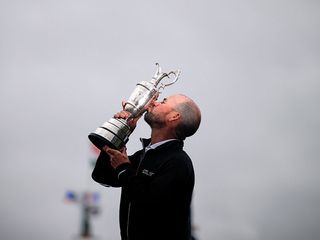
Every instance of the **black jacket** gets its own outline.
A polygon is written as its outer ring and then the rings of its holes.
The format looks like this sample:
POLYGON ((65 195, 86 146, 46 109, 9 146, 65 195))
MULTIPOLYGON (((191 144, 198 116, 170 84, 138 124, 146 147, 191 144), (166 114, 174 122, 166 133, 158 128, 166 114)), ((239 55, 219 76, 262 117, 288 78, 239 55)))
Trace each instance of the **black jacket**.
MULTIPOLYGON (((101 152, 97 160, 92 176, 95 181, 107 186, 118 187, 122 187, 120 207, 120 222, 121 236, 123 240, 188 240, 191 238, 190 207, 194 182, 194 172, 192 163, 190 158, 183 150, 183 142, 176 140, 165 143, 157 148, 149 150, 144 154, 144 150, 141 150, 129 157, 130 163, 120 165, 115 171, 111 166, 109 161, 109 157, 106 153, 101 152)), ((144 146, 150 142, 150 140, 143 140, 144 146)))

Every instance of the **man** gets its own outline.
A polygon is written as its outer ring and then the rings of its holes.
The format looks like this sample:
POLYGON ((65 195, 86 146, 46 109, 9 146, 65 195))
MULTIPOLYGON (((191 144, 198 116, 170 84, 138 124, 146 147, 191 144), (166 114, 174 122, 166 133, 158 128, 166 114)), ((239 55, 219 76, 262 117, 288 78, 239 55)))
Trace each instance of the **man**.
MULTIPOLYGON (((124 148, 120 151, 105 147, 98 158, 92 176, 95 181, 107 186, 122 187, 120 206, 120 227, 122 240, 191 240, 190 206, 194 184, 194 172, 191 160, 183 149, 183 140, 196 132, 200 124, 201 114, 197 105, 189 97, 182 95, 172 95, 161 102, 153 101, 147 106, 144 118, 151 128, 151 139, 142 139, 143 149, 128 157, 124 148)), ((130 113, 122 111, 113 117, 127 119, 130 113)), ((128 123, 133 131, 138 119, 133 119, 128 123)))

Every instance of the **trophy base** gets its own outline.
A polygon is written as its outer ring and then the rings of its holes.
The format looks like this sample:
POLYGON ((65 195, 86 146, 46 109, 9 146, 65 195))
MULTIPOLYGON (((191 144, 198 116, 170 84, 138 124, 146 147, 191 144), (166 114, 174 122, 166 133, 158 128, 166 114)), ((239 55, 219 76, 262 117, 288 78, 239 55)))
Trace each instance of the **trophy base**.
POLYGON ((115 149, 117 149, 117 147, 108 140, 105 138, 95 133, 90 133, 88 136, 89 140, 99 149, 102 150, 103 147, 107 145, 109 147, 115 149))
POLYGON ((125 146, 125 145, 128 141, 129 136, 131 133, 129 126, 127 125, 125 120, 111 118, 109 121, 105 122, 102 126, 97 128, 94 132, 89 134, 88 138, 98 149, 102 150, 103 147, 107 145, 111 148, 116 149, 120 149, 125 146))

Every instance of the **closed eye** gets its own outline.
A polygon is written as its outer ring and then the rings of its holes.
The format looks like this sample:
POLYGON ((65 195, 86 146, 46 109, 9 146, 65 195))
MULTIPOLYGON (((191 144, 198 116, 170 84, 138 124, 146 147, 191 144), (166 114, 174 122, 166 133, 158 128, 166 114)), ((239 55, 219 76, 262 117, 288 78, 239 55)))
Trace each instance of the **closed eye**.
POLYGON ((168 98, 164 98, 161 103, 164 104, 162 103, 166 103, 167 99, 168 98))

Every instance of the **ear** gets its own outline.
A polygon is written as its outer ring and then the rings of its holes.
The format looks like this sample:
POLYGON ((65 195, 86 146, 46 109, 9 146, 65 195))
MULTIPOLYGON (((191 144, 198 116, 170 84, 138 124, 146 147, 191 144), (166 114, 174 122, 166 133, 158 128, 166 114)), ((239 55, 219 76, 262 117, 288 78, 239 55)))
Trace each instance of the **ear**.
POLYGON ((180 113, 176 111, 173 111, 168 115, 168 119, 171 123, 171 121, 175 121, 179 119, 180 119, 181 115, 180 113))

